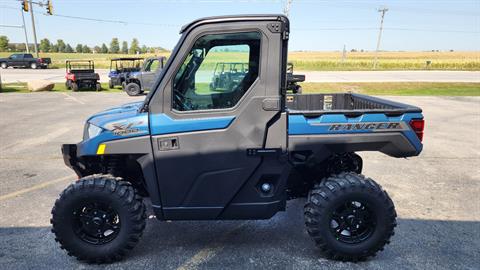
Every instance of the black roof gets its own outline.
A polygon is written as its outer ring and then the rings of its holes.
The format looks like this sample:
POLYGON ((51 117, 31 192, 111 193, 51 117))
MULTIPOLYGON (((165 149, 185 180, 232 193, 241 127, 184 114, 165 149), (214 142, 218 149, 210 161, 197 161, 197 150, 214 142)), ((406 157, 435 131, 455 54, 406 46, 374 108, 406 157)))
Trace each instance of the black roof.
POLYGON ((111 61, 117 61, 132 60, 132 61, 135 60, 142 60, 145 58, 139 57, 124 57, 120 58, 112 58, 111 61))
POLYGON ((195 20, 185 25, 181 29, 180 34, 184 33, 187 30, 195 26, 211 23, 227 22, 246 21, 252 21, 279 20, 283 20, 288 22, 288 18, 282 14, 249 14, 245 15, 234 15, 222 16, 206 17, 195 20))
POLYGON ((71 64, 71 62, 82 63, 87 63, 94 62, 94 60, 84 59, 67 59, 66 62, 70 62, 71 64))

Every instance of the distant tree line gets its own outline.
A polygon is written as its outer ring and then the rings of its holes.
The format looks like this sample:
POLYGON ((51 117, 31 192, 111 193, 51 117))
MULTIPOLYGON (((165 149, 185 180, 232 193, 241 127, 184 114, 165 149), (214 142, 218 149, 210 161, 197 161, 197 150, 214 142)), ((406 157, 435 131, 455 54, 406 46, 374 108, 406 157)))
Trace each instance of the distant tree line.
MULTIPOLYGON (((105 43, 91 47, 84 44, 77 44, 74 49, 69 43, 65 43, 62 39, 58 39, 55 44, 45 37, 40 42, 38 46, 39 51, 46 53, 50 52, 69 53, 105 53, 120 54, 118 53, 127 54, 133 54, 156 53, 166 51, 166 49, 159 47, 148 47, 145 45, 140 46, 138 39, 134 38, 131 42, 129 47, 127 40, 122 42, 121 47, 118 38, 114 38, 113 37, 108 47, 105 43)), ((7 36, 0 36, 0 52, 21 52, 26 51, 25 43, 10 43, 7 36)), ((33 51, 33 45, 29 44, 29 48, 33 51)))

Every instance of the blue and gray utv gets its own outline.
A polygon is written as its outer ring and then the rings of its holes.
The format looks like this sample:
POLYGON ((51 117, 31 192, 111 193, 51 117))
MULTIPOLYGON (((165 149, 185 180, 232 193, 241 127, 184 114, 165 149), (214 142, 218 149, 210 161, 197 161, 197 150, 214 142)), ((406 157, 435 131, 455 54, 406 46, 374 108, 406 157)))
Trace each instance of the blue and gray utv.
POLYGON ((379 184, 362 174, 362 159, 357 153, 364 151, 378 151, 396 158, 417 156, 421 153, 424 121, 421 108, 359 94, 289 94, 294 86, 287 75, 287 58, 289 34, 289 20, 283 15, 209 17, 194 21, 181 29, 181 38, 144 101, 116 107, 93 115, 86 121, 82 142, 62 145, 64 162, 80 177, 62 192, 52 211, 52 224, 56 239, 69 254, 81 260, 94 263, 111 262, 121 259, 139 241, 146 224, 146 200, 158 220, 218 220, 267 219, 286 209, 287 200, 306 198, 304 213, 307 232, 326 255, 332 259, 358 261, 374 255, 388 243, 396 225, 396 213, 392 200, 379 184), (215 67, 220 58, 222 62, 239 62, 248 64, 242 77, 235 83, 212 89, 211 85, 215 67))

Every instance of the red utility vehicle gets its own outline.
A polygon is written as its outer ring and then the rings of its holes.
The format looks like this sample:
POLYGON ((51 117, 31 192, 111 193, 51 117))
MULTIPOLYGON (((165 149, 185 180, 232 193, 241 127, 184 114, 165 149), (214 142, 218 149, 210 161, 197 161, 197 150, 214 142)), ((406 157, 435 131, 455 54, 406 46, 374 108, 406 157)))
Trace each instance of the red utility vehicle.
POLYGON ((95 73, 94 64, 94 60, 66 60, 66 88, 70 90, 77 91, 80 89, 94 89, 100 92, 101 88, 99 73, 95 73))

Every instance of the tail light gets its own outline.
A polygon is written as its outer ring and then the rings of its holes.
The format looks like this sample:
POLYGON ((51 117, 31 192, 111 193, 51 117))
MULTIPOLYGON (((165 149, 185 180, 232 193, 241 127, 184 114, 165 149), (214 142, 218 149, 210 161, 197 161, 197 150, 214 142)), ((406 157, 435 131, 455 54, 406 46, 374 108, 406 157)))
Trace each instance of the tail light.
POLYGON ((420 140, 421 141, 423 140, 424 130, 424 120, 422 119, 412 119, 409 124, 412 129, 420 140))

